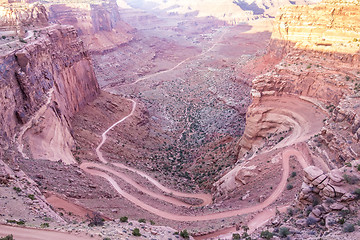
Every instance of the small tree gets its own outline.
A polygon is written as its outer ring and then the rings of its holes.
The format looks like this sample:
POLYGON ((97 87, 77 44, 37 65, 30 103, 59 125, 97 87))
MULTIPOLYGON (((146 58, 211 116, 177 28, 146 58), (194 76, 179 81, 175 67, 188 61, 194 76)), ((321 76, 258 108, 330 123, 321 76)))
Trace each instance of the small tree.
POLYGON ((86 214, 86 216, 90 222, 90 223, 87 225, 91 227, 96 226, 103 226, 104 224, 104 220, 100 215, 99 213, 95 212, 94 211, 91 217, 90 214, 86 214))
POLYGON ((132 234, 135 236, 141 236, 140 231, 138 228, 134 228, 136 229, 133 229, 132 234))
POLYGON ((128 217, 124 216, 122 217, 120 217, 120 222, 127 222, 128 221, 128 217))
POLYGON ((189 234, 186 229, 182 231, 181 230, 180 235, 181 237, 187 239, 189 238, 189 234))

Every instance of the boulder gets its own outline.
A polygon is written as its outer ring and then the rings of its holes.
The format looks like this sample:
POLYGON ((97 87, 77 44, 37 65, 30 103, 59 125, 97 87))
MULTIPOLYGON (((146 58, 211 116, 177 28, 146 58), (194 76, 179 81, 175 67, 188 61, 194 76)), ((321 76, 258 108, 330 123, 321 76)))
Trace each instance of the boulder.
POLYGON ((305 177, 311 181, 313 181, 320 176, 323 175, 323 171, 317 167, 315 166, 310 166, 304 169, 305 175, 305 177))

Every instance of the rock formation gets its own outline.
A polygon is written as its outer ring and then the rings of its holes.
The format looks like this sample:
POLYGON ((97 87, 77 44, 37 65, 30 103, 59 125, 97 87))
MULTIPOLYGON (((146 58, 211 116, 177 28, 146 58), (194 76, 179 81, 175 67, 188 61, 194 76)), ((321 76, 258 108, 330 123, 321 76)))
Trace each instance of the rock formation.
POLYGON ((112 0, 107 1, 102 1, 89 3, 83 2, 83 3, 67 1, 46 4, 46 7, 49 9, 50 21, 56 23, 73 25, 77 30, 79 35, 84 42, 86 48, 93 53, 99 53, 113 49, 131 40, 132 36, 131 32, 133 29, 127 24, 121 20, 119 10, 116 1, 112 0))
POLYGON ((359 67, 360 61, 359 47, 357 42, 360 37, 358 15, 360 6, 352 1, 332 2, 325 2, 317 5, 284 7, 276 20, 268 53, 265 57, 278 63, 270 71, 256 77, 253 81, 252 91, 253 103, 247 113, 247 123, 244 135, 240 142, 240 157, 246 153, 259 147, 263 144, 263 140, 270 134, 277 132, 282 123, 267 119, 267 113, 260 109, 264 97, 292 95, 299 96, 304 100, 323 104, 323 108, 337 105, 344 96, 351 95, 355 87, 353 81, 357 81, 358 73, 352 70, 359 67), (273 124, 266 125, 266 121, 273 124))
POLYGON ((85 104, 93 99, 99 92, 98 86, 89 56, 73 27, 65 26, 54 26, 42 31, 41 37, 34 41, 1 57, 0 61, 1 65, 0 73, 1 77, 1 100, 0 117, 1 121, 0 130, 2 149, 7 149, 14 139, 21 143, 23 135, 28 141, 30 153, 34 158, 44 158, 54 160, 62 160, 66 162, 74 162, 71 152, 72 140, 69 123, 69 118, 85 104))

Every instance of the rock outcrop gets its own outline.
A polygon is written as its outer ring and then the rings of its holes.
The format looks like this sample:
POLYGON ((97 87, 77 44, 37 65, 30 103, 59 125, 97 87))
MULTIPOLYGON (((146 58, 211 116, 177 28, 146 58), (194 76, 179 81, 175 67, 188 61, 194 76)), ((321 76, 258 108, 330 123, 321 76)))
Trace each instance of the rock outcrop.
POLYGON ((24 26, 43 27, 48 25, 48 17, 47 12, 44 6, 40 4, 14 4, 10 5, 0 5, 0 30, 17 30, 19 35, 24 35, 24 29, 23 31, 24 26))
POLYGON ((46 6, 49 10, 49 15, 50 21, 56 23, 73 25, 77 30, 80 37, 83 41, 87 49, 92 53, 100 53, 111 50, 131 40, 133 28, 123 21, 121 20, 118 6, 115 0, 87 3, 72 2, 66 1, 61 1, 55 4, 51 3, 46 4, 46 6))
POLYGON ((281 9, 281 13, 276 19, 268 54, 263 58, 274 59, 281 59, 271 70, 258 76, 254 79, 251 93, 253 98, 253 104, 249 107, 247 115, 247 123, 245 132, 240 142, 240 152, 239 157, 260 147, 264 144, 264 140, 268 135, 284 129, 280 129, 283 124, 281 121, 277 123, 271 120, 261 107, 265 98, 269 97, 290 95, 311 102, 316 106, 329 110, 333 106, 337 106, 342 98, 352 94, 352 89, 358 86, 352 86, 359 77, 359 72, 354 70, 359 68, 360 62, 359 46, 360 34, 359 16, 360 8, 357 2, 351 1, 336 1, 330 2, 326 1, 317 5, 285 7, 281 9))
POLYGON ((20 152, 26 152, 29 157, 57 160, 68 162, 75 162, 70 151, 73 143, 69 121, 73 114, 89 101, 95 98, 99 92, 99 89, 88 53, 79 39, 76 30, 69 26, 54 26, 43 30, 37 40, 25 45, 21 48, 13 51, 0 58, 0 102, 0 117, 1 121, 0 128, 0 145, 3 150, 8 149, 15 140, 19 145, 20 152), (24 149, 24 142, 28 143, 24 149))
POLYGON ((339 169, 335 169, 327 173, 323 173, 323 171, 316 167, 312 166, 304 169, 305 175, 301 190, 298 199, 301 203, 307 206, 310 205, 315 206, 310 213, 309 217, 316 221, 325 220, 332 215, 331 212, 344 211, 348 211, 354 207, 353 205, 360 196, 360 173, 357 169, 360 163, 360 161, 353 161, 349 164, 339 169))

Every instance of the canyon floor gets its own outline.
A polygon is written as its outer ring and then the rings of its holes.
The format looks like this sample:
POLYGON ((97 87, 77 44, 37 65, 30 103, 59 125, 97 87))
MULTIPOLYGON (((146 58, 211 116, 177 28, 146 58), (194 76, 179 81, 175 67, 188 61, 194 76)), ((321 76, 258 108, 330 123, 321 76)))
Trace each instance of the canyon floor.
MULTIPOLYGON (((280 212, 286 212, 300 191, 304 175, 303 168, 314 165, 323 169, 329 167, 322 159, 314 157, 306 142, 317 137, 330 113, 328 107, 316 99, 292 95, 252 97, 254 101, 259 101, 250 114, 264 113, 270 129, 275 128, 270 124, 282 124, 276 132, 263 137, 265 144, 246 153, 244 158, 239 158, 238 151, 239 142, 245 131, 245 118, 251 99, 252 79, 277 64, 280 60, 259 60, 265 53, 270 40, 272 25, 271 20, 258 20, 232 26, 211 17, 201 18, 191 14, 180 15, 123 8, 120 12, 122 20, 134 28, 131 39, 117 48, 102 52, 93 52, 91 56, 101 91, 100 95, 74 116, 71 121, 72 130, 71 134, 75 141, 73 152, 77 164, 63 164, 62 160, 50 161, 43 159, 17 159, 19 168, 32 178, 53 208, 71 225, 66 226, 50 225, 51 229, 60 230, 65 233, 31 229, 19 229, 15 235, 15 239, 23 239, 27 234, 39 235, 38 239, 54 238, 67 240, 72 233, 72 239, 94 239, 106 236, 112 239, 134 239, 127 227, 139 227, 144 234, 143 239, 176 239, 181 237, 173 234, 172 229, 181 230, 186 229, 197 239, 232 239, 232 232, 242 233, 241 226, 249 226, 249 234, 280 212), (105 221, 106 231, 86 226, 85 220, 96 211, 105 221), (129 217, 129 223, 120 223, 119 219, 125 216, 129 217), (144 220, 152 225, 168 226, 172 228, 143 225, 144 220)), ((2 214, 5 219, 19 218, 29 211, 34 211, 31 197, 16 189, 5 189, 0 207, 9 211, 2 214), (20 200, 17 196, 25 197, 30 210, 14 211, 20 200)), ((312 65, 285 64, 294 72, 306 72, 312 65)), ((9 234, 18 228, 0 225, 0 233, 9 234)), ((26 226, 37 226, 42 223, 35 216, 26 226)))

